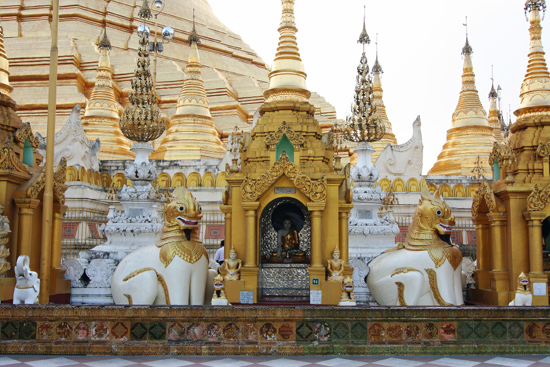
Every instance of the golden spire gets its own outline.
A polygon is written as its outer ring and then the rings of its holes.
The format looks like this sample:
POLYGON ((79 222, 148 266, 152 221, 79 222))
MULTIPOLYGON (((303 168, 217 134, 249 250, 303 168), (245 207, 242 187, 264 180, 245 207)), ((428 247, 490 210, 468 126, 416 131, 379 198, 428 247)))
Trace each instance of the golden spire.
POLYGON ((131 83, 132 88, 128 95, 129 103, 125 106, 123 116, 121 116, 119 123, 122 133, 129 139, 138 142, 148 142, 156 139, 165 131, 165 120, 161 115, 157 102, 157 96, 153 89, 153 85, 151 75, 149 68, 150 63, 148 50, 149 46, 148 32, 142 32, 139 44, 137 67, 134 73, 131 83))
POLYGON ((529 30, 530 34, 530 45, 527 70, 521 89, 520 97, 521 101, 520 105, 514 113, 519 117, 533 107, 550 107, 550 75, 548 71, 541 39, 542 29, 540 12, 546 10, 546 2, 543 0, 527 0, 525 6, 525 14, 529 13, 529 18, 530 26, 529 30))
POLYGON ((11 97, 11 92, 13 89, 9 82, 9 61, 6 53, 4 48, 3 29, 0 25, 0 93, 5 94, 11 97))
POLYGON ((279 100, 307 101, 311 94, 306 88, 305 81, 306 75, 297 44, 296 37, 297 28, 295 23, 294 12, 294 0, 281 0, 282 4, 282 16, 280 26, 278 30, 280 34, 278 47, 274 62, 269 77, 269 88, 264 92, 264 96, 267 102, 279 100))
POLYGON ((487 114, 482 105, 475 84, 475 75, 473 71, 473 66, 471 58, 473 51, 472 47, 469 45, 468 36, 466 36, 466 43, 462 50, 462 54, 464 55, 464 60, 462 80, 462 88, 457 106, 453 115, 453 127, 470 126, 477 125, 484 126, 488 126, 487 114))
POLYGON ((200 41, 195 29, 195 24, 193 19, 193 29, 189 36, 189 41, 191 48, 182 89, 178 98, 176 112, 172 118, 170 126, 158 149, 151 154, 151 159, 168 159, 172 160, 185 159, 222 158, 225 154, 225 149, 220 139, 210 112, 209 105, 201 73, 202 68, 198 48, 200 41))
POLYGON ((502 134, 501 115, 499 110, 497 106, 498 94, 494 87, 494 83, 493 81, 490 93, 489 92, 490 106, 488 120, 490 126, 493 130, 493 135, 496 141, 500 144, 504 143, 504 139, 502 134))
MULTIPOLYGON (((458 103, 452 118, 452 126, 447 132, 447 140, 433 167, 428 171, 428 175, 475 175, 474 169, 478 163, 477 156, 488 157, 492 151, 495 138, 493 134, 493 128, 489 126, 487 115, 481 103, 475 84, 475 77, 471 57, 473 50, 469 43, 466 33, 466 43, 462 50, 464 60, 461 90, 458 103)), ((492 172, 487 159, 481 162, 483 172, 492 172)))
POLYGON ((123 135, 118 125, 120 106, 116 99, 114 91, 112 78, 113 74, 110 63, 109 52, 112 48, 105 28, 98 44, 100 54, 97 72, 96 81, 89 100, 88 100, 82 121, 83 127, 88 138, 92 140, 100 137, 101 145, 99 156, 99 160, 120 159, 130 159, 134 157, 134 153, 130 151, 131 143, 123 135))
POLYGON ((381 81, 381 75, 383 71, 378 59, 378 41, 376 41, 376 58, 372 70, 374 75, 372 87, 373 95, 372 103, 376 108, 377 113, 385 129, 384 135, 381 140, 371 143, 375 151, 371 156, 373 164, 387 144, 397 145, 397 141, 392 130, 392 125, 388 118, 383 100, 383 91, 381 81))

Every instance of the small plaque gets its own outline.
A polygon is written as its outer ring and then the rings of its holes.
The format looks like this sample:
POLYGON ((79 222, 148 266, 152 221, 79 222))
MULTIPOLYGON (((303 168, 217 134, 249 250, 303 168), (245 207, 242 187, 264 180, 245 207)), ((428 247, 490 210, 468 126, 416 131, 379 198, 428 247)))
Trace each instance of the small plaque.
POLYGON ((240 291, 240 303, 243 304, 253 304, 253 291, 240 291))
POLYGON ((312 285, 316 285, 315 286, 319 285, 319 278, 312 278, 312 285))
POLYGON ((547 292, 546 293, 547 285, 546 283, 533 283, 533 295, 536 296, 546 296, 547 292))
POLYGON ((373 219, 372 211, 368 210, 359 210, 357 211, 358 219, 365 219, 369 220, 373 219))
POLYGON ((128 216, 131 217, 138 217, 142 215, 143 211, 143 209, 141 208, 129 208, 128 212, 128 216))
POLYGON ((274 193, 277 194, 295 194, 296 192, 296 188, 294 187, 275 187, 274 189, 274 193))
POLYGON ((320 290, 311 290, 310 293, 310 304, 322 304, 322 291, 320 290))

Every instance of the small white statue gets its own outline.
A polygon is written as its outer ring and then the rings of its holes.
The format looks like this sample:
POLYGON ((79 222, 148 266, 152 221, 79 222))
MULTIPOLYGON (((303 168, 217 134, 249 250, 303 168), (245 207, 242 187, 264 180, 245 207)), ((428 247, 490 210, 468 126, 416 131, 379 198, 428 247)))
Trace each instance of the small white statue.
POLYGON ((530 291, 529 286, 529 278, 523 271, 518 277, 517 282, 517 286, 515 298, 509 303, 509 306, 531 306, 533 297, 530 291))
POLYGON ((40 289, 40 280, 37 273, 33 271, 31 271, 29 266, 30 262, 28 255, 19 255, 15 268, 16 283, 13 296, 13 304, 35 304, 39 302, 38 297, 40 289))

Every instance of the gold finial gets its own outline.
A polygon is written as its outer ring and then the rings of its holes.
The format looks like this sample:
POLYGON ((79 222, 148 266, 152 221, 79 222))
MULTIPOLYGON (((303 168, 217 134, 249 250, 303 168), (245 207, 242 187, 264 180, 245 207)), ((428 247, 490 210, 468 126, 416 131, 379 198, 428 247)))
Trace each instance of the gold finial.
POLYGON ((189 44, 192 44, 193 42, 199 44, 201 43, 200 39, 196 31, 195 22, 195 10, 193 7, 193 27, 188 39, 189 44))
POLYGON ((361 33, 357 42, 363 45, 363 51, 364 53, 366 43, 367 44, 370 44, 370 39, 367 33, 366 28, 366 6, 364 6, 364 11, 363 28, 361 33))
POLYGON ((375 62, 372 69, 372 72, 375 73, 383 74, 383 70, 378 60, 378 33, 376 33, 376 39, 375 43, 376 47, 376 57, 375 62))
POLYGON ((471 55, 473 53, 473 49, 472 48, 469 44, 468 36, 468 32, 467 15, 466 18, 465 23, 462 24, 466 27, 466 41, 465 45, 462 50, 462 55, 466 55, 467 54, 471 55))
POLYGON ((532 10, 536 8, 539 12, 542 11, 543 13, 543 19, 546 9, 546 1, 544 0, 527 0, 525 4, 524 11, 527 19, 527 13, 532 11, 532 10))
POLYGON ((494 82, 493 69, 493 65, 491 65, 491 77, 492 85, 491 90, 489 94, 489 99, 498 99, 498 94, 494 87, 494 82))
POLYGON ((138 13, 138 17, 142 18, 143 19, 150 19, 152 16, 152 12, 149 6, 148 1, 149 0, 143 0, 143 1, 142 5, 138 13))
POLYGON ((107 35, 106 28, 104 28, 102 35, 98 44, 98 47, 100 50, 104 49, 109 50, 113 49, 112 48, 111 44, 107 35))
POLYGON ((128 95, 129 103, 125 106, 124 113, 119 122, 121 130, 128 139, 138 142, 146 142, 157 139, 165 130, 165 123, 164 119, 161 115, 157 102, 157 96, 153 89, 153 85, 149 68, 150 61, 148 47, 149 47, 148 32, 142 32, 138 54, 137 66, 131 84, 132 88, 128 95))

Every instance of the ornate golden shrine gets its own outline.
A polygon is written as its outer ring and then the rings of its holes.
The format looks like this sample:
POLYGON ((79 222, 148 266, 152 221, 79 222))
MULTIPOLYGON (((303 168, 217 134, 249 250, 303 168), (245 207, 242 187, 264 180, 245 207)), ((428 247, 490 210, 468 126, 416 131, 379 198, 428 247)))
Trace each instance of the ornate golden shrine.
MULTIPOLYGON (((259 229, 271 220, 265 215, 278 203, 285 201, 299 216, 303 215, 308 234, 301 233, 299 240, 309 242, 301 245, 300 249, 307 253, 306 268, 308 276, 306 290, 321 290, 323 304, 337 304, 340 299, 340 282, 326 282, 326 261, 331 258, 331 251, 338 245, 346 267, 345 274, 351 276, 352 270, 348 265, 348 218, 352 205, 345 200, 346 191, 350 189, 349 170, 347 175, 335 171, 333 164, 334 151, 328 135, 323 135, 321 128, 315 118, 315 108, 308 100, 310 93, 305 86, 305 77, 296 42, 294 16, 294 0, 282 0, 283 10, 278 51, 270 76, 270 87, 264 94, 266 101, 259 110, 260 118, 251 132, 242 138, 240 151, 241 167, 233 165, 226 177, 227 185, 221 210, 225 213, 225 257, 229 258, 229 252, 232 246, 243 261, 240 281, 226 281, 226 293, 230 303, 240 303, 240 291, 253 291, 253 302, 258 302, 261 290, 259 274, 266 261, 267 240, 273 248, 273 239, 259 229)), ((268 231, 273 235, 274 231, 270 227, 268 231)))
POLYGON ((489 161, 493 170, 493 185, 484 180, 481 184, 475 197, 472 208, 472 216, 477 228, 477 252, 476 289, 471 290, 472 301, 486 304, 507 305, 514 297, 517 278, 521 272, 527 273, 533 286, 533 305, 548 305, 548 273, 543 270, 543 247, 542 224, 550 215, 550 169, 548 149, 550 138, 550 76, 546 64, 541 39, 540 11, 546 8, 545 0, 529 0, 525 6, 526 12, 530 12, 530 33, 531 41, 527 71, 521 90, 521 104, 515 112, 518 120, 511 126, 509 142, 502 144, 495 143, 489 161))

